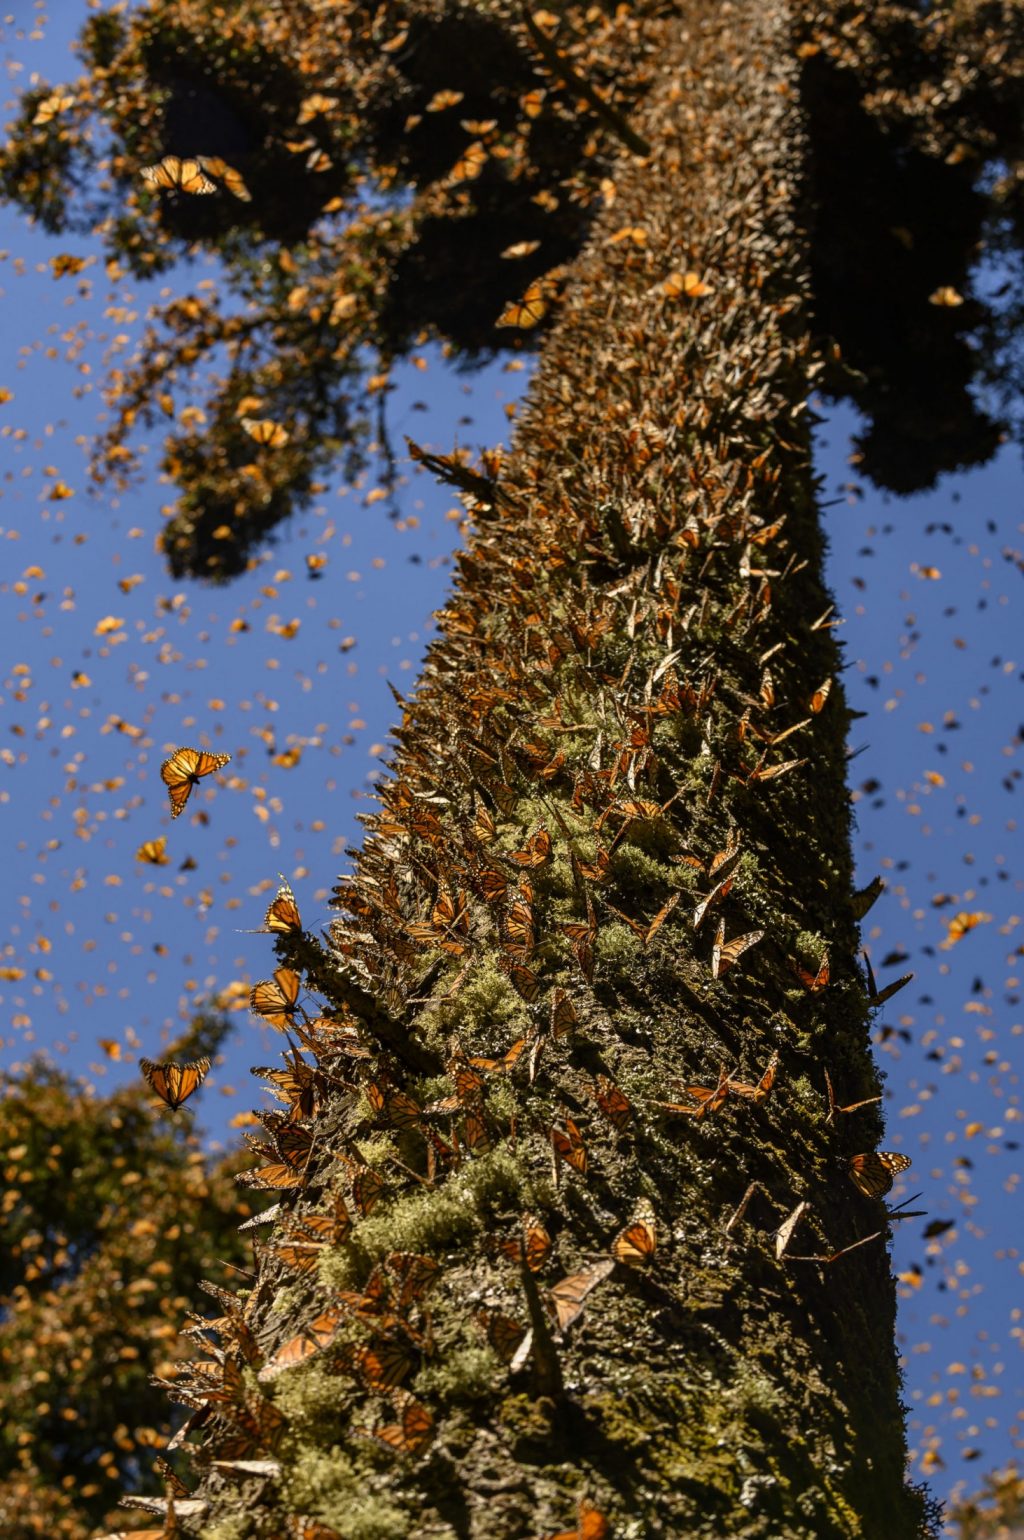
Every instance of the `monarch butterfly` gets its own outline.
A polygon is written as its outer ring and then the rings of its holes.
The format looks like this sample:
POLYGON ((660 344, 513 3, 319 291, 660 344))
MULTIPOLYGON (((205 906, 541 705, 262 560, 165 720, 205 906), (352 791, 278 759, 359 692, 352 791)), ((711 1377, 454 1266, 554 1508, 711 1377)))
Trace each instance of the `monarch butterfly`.
POLYGON ((305 1172, 288 1161, 280 1161, 255 1169, 239 1173, 235 1180, 241 1185, 258 1190, 267 1190, 274 1191, 295 1189, 304 1186, 306 1178, 305 1172))
POLYGON ((836 1113, 848 1114, 864 1106, 882 1101, 881 1095, 861 1100, 845 1106, 840 1106, 836 1103, 830 1075, 826 1067, 824 1071, 828 1101, 828 1111, 825 1121, 831 1123, 836 1113))
POLYGON ((504 249, 500 254, 501 259, 520 259, 530 255, 539 248, 541 242, 537 240, 525 240, 516 243, 504 249))
POLYGON ((501 1058, 496 1059, 492 1058, 471 1057, 466 1061, 472 1068, 484 1074, 491 1075, 508 1072, 512 1069, 527 1046, 527 1039, 524 1037, 517 1040, 501 1058))
POLYGON ((832 686, 832 679, 829 675, 813 693, 809 703, 809 708, 813 714, 820 714, 827 702, 832 686))
POLYGON ((481 1116, 477 1113, 471 1111, 466 1114, 463 1126, 462 1137, 465 1147, 474 1155, 482 1155, 487 1153, 492 1147, 490 1136, 486 1125, 481 1116))
POLYGON ((576 1321, 582 1312, 588 1294, 614 1271, 615 1263, 612 1258, 603 1258, 580 1271, 564 1279, 550 1290, 549 1298, 556 1317, 558 1328, 564 1331, 576 1321))
POLYGON ((289 884, 284 883, 279 889, 274 899, 267 909, 265 917, 265 928, 273 933, 284 934, 301 931, 302 925, 294 894, 289 884))
POLYGON ((325 95, 317 92, 303 99, 297 119, 298 126, 302 126, 319 115, 329 113, 339 105, 339 98, 325 95))
POLYGON ((325 1249, 320 1241, 290 1240, 272 1247, 274 1256, 299 1277, 305 1277, 314 1271, 320 1256, 325 1249))
POLYGON ((361 1381, 367 1389, 377 1391, 390 1390, 398 1387, 413 1367, 413 1361, 406 1350, 398 1343, 383 1342, 377 1346, 346 1347, 339 1356, 339 1365, 361 1381))
POLYGON ((691 1107, 684 1104, 659 1102, 654 1104, 673 1113, 690 1115, 700 1118, 717 1111, 726 1100, 730 1087, 730 1082, 723 1064, 720 1070, 718 1083, 714 1087, 697 1084, 683 1084, 681 1089, 698 1103, 698 1107, 691 1107))
POLYGON ((272 980, 259 981, 252 989, 250 995, 250 1010, 266 1019, 279 1030, 285 1030, 285 1024, 291 1024, 296 1007, 301 984, 300 976, 291 969, 277 969, 272 980))
POLYGON ((330 1308, 301 1329, 297 1335, 287 1341, 267 1362, 259 1372, 258 1378, 262 1381, 272 1379, 285 1370, 304 1362, 330 1345, 334 1340, 347 1317, 344 1307, 336 1306, 330 1308))
POLYGON ((645 1212, 622 1230, 614 1239, 611 1249, 614 1260, 626 1266, 642 1266, 650 1262, 655 1254, 656 1246, 656 1235, 653 1212, 645 1212))
POLYGON ((868 999, 873 1008, 884 1003, 913 979, 913 972, 905 975, 889 984, 879 992, 869 957, 866 950, 862 952, 868 976, 868 999))
POLYGON ((827 951, 814 974, 797 964, 793 964, 794 971, 802 984, 810 993, 818 993, 828 986, 830 979, 830 960, 827 951))
POLYGON ((502 1362, 510 1364, 526 1334, 526 1329, 519 1322, 495 1309, 477 1312, 475 1319, 483 1329, 489 1344, 502 1362))
POLYGON ((485 805, 481 804, 476 808, 473 827, 476 837, 484 844, 490 843, 496 836, 496 827, 493 817, 485 805))
POLYGON ((402 1129, 416 1126, 422 1119, 422 1108, 414 1099, 405 1093, 395 1090, 388 1090, 384 1097, 383 1114, 387 1122, 394 1128, 402 1129))
POLYGON ((698 903, 694 910, 693 919, 694 931, 699 930, 710 908, 722 899, 727 896, 733 884, 733 876, 727 876, 716 884, 709 894, 698 903))
POLYGON ((757 944, 764 936, 764 930, 756 930, 734 938, 729 942, 725 943, 725 922, 720 921, 712 953, 712 975, 716 980, 723 976, 735 964, 745 951, 757 944))
POLYGON ((199 164, 208 174, 222 184, 226 190, 241 201, 251 202, 251 195, 240 173, 220 157, 199 157, 199 164))
POLYGON ((552 847, 551 836, 545 828, 539 828, 522 849, 511 853, 510 859, 521 867, 532 869, 543 865, 550 859, 552 847))
POLYGON ((447 185, 455 186, 473 180, 479 177, 489 157, 488 151, 480 140, 474 140, 467 147, 446 178, 447 185))
POLYGON ((71 94, 64 95, 57 91, 45 98, 39 103, 32 121, 32 126, 41 126, 51 121, 62 112, 74 105, 75 99, 71 94))
POLYGON ((730 1076, 728 1083, 728 1089, 735 1094, 759 1102, 765 1100, 772 1090, 778 1061, 778 1054, 773 1054, 766 1069, 761 1078, 756 1084, 745 1083, 733 1080, 730 1076))
POLYGON ((595 1099, 600 1110, 618 1132, 624 1131, 632 1118, 632 1106, 627 1097, 615 1083, 604 1075, 598 1075, 596 1080, 595 1099))
POLYGON ((442 1270, 440 1264, 429 1256, 406 1252, 392 1252, 386 1259, 386 1265, 400 1286, 396 1303, 399 1310, 406 1310, 411 1303, 424 1297, 440 1279, 442 1270))
POLYGON ((505 918, 504 926, 505 936, 504 946, 508 955, 518 961, 526 962, 533 950, 535 942, 532 905, 527 901, 520 899, 511 906, 505 918))
POLYGON ((515 1262, 524 1261, 530 1272, 537 1272, 541 1270, 551 1249, 552 1244, 550 1236, 539 1220, 527 1214, 523 1220, 523 1235, 501 1243, 500 1248, 502 1252, 515 1262))
POLYGON ((146 1058, 140 1059, 140 1069, 154 1092, 174 1112, 200 1087, 210 1068, 210 1058, 204 1057, 182 1065, 171 1062, 158 1064, 146 1058))
POLYGON ((462 101, 464 96, 463 92, 451 89, 442 89, 435 92, 423 110, 429 113, 436 113, 446 110, 462 101))
POLYGON ((891 1190, 895 1176, 911 1166, 911 1158, 898 1152, 878 1151, 855 1155, 849 1159, 849 1174, 852 1181, 865 1196, 881 1198, 891 1190))
POLYGON ((672 272, 662 283, 662 289, 667 298, 677 298, 682 295, 691 298, 701 297, 713 291, 711 286, 702 280, 697 272, 689 270, 684 273, 677 270, 672 272))
POLYGON ((510 979, 516 990, 527 1003, 534 1003, 540 994, 541 984, 537 974, 524 966, 512 963, 508 970, 510 979))
POLYGON ((146 863, 160 866, 169 864, 169 858, 166 854, 166 836, 160 836, 156 839, 144 842, 135 852, 135 859, 146 863))
POLYGON ((556 1038, 570 1034, 578 1024, 578 1017, 572 999, 564 989, 556 989, 552 997, 551 1016, 551 1033, 556 1038))
POLYGON ((579 1128, 571 1118, 566 1118, 566 1133, 552 1126, 549 1131, 551 1142, 557 1156, 570 1165, 580 1173, 585 1175, 587 1171, 587 1158, 585 1145, 579 1128))
POLYGON ((256 419, 245 415, 241 420, 242 429, 260 446, 275 449, 283 448, 289 441, 291 436, 286 428, 270 419, 256 419))
POLYGON ((434 1418, 427 1408, 407 1391, 394 1391, 391 1396, 400 1420, 396 1423, 379 1426, 374 1429, 361 1429, 353 1430, 363 1436, 371 1438, 398 1452, 410 1454, 419 1453, 431 1442, 434 1434, 434 1418))
MULTIPOLYGON (((456 1093, 451 1111, 456 1111, 462 1103, 472 1100, 477 1096, 484 1083, 482 1076, 464 1061, 454 1058, 446 1066, 454 1081, 456 1093)), ((446 1098, 444 1104, 434 1104, 431 1110, 440 1111, 448 1111, 446 1098)))
POLYGON ((140 174, 147 183, 159 189, 196 195, 208 195, 217 191, 216 185, 204 172, 199 158, 181 158, 168 154, 156 165, 141 168, 140 174))
POLYGON ((201 778, 214 773, 230 762, 231 756, 227 754, 206 752, 189 747, 180 747, 162 763, 160 771, 161 777, 168 789, 172 818, 176 818, 183 811, 193 788, 201 778))
POLYGON ((494 323, 496 327, 508 327, 526 330, 537 326, 547 314, 549 306, 545 285, 538 279, 530 284, 520 300, 510 303, 494 323))
POLYGON ((385 1183, 378 1173, 367 1167, 359 1170, 353 1180, 352 1189, 353 1199, 362 1217, 367 1218, 379 1201, 385 1190, 385 1183))

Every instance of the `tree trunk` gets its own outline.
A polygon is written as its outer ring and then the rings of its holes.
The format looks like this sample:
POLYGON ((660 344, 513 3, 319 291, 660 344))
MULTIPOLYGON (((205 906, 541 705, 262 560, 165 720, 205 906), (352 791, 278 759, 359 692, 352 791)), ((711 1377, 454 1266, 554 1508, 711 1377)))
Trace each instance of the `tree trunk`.
POLYGON ((877 1107, 827 1119, 826 1067, 844 1104, 877 1095, 850 883, 843 705, 803 408, 815 373, 799 207, 803 150, 786 5, 736 0, 665 19, 660 77, 634 127, 653 148, 623 161, 569 288, 493 498, 477 495, 477 529, 401 735, 394 768, 325 953, 310 937, 284 936, 279 953, 328 999, 335 1019, 301 1027, 317 1076, 289 1123, 268 1120, 290 1215, 336 1215, 297 1239, 279 1219, 242 1312, 221 1322, 224 1359, 179 1385, 204 1432, 204 1537, 299 1534, 302 1515, 351 1540, 404 1536, 515 1540, 562 1531, 594 1536, 907 1537, 925 1533, 921 1498, 907 1487, 884 1207, 848 1181, 847 1160, 877 1143, 877 1107), (780 1259, 774 1232, 799 1203, 808 1204, 780 1259), (355 1058, 346 1024, 373 1055, 355 1058))

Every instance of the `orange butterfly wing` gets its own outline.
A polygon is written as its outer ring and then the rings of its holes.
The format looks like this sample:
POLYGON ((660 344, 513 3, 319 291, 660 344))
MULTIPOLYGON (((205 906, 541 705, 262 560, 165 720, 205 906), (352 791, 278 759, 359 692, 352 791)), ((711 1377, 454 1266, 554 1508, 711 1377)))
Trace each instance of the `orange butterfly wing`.
POLYGON ((156 1063, 146 1058, 140 1059, 140 1068, 155 1094, 160 1097, 171 1110, 175 1111, 199 1088, 210 1068, 210 1059, 205 1057, 183 1065, 172 1063, 156 1063))
POLYGON ((852 1181, 865 1196, 879 1198, 883 1197, 891 1190, 895 1176, 911 1166, 911 1158, 898 1152, 877 1151, 854 1155, 849 1162, 849 1174, 852 1181))
POLYGON ((192 788, 203 777, 220 769, 230 761, 231 756, 226 754, 214 754, 188 747, 178 749, 162 763, 160 771, 161 777, 167 787, 171 804, 172 817, 177 817, 185 807, 192 788))
POLYGON ((284 884, 279 890, 275 898, 268 908, 265 918, 265 925, 272 932, 278 934, 288 934, 303 929, 294 894, 288 884, 284 884))

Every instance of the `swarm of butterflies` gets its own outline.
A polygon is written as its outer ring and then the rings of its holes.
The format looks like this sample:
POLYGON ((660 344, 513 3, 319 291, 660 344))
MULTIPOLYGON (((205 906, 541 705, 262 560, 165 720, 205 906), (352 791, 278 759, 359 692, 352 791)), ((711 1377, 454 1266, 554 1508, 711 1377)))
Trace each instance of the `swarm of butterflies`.
MULTIPOLYGON (((316 1143, 315 1117, 325 1097, 352 1084, 339 1063, 353 1066, 372 1115, 384 1128, 419 1131, 427 1142, 428 1184, 439 1169, 490 1150, 494 1133, 482 1094, 489 1078, 510 1074, 525 1057, 533 1081, 546 1034, 520 1038, 499 1058, 458 1054, 447 1064, 455 1094, 423 1106, 371 1065, 372 1055, 354 1017, 309 1016, 301 1002, 302 977, 284 965, 250 991, 250 1010, 290 1038, 284 1068, 255 1069, 288 1111, 258 1114, 270 1140, 245 1136, 263 1164, 239 1177, 250 1188, 297 1195, 306 1186, 316 1143), (446 1137, 437 1130, 438 1119, 452 1119, 446 1137)), ((428 1256, 394 1251, 375 1267, 360 1291, 339 1291, 330 1307, 304 1322, 269 1355, 258 1349, 246 1307, 210 1284, 225 1312, 216 1327, 266 1383, 333 1347, 336 1372, 351 1374, 366 1390, 387 1397, 391 1417, 355 1431, 402 1455, 418 1455, 434 1438, 434 1416, 403 1384, 433 1347, 427 1297, 441 1276, 441 1265, 428 1256), (367 1328, 368 1341, 356 1347, 347 1340, 355 1323, 367 1328)), ((366 1219, 389 1189, 386 1179, 353 1149, 336 1155, 348 1175, 349 1197, 336 1192, 329 1210, 286 1219, 269 1254, 295 1279, 313 1275, 323 1254, 347 1240, 356 1214, 366 1219)), ((645 1200, 611 1242, 608 1253, 552 1285, 544 1295, 555 1328, 564 1334, 577 1322, 591 1293, 620 1266, 630 1269, 650 1266, 658 1249, 654 1208, 645 1200)), ((679 1083, 686 1100, 653 1104, 667 1114, 702 1120, 716 1115, 731 1097, 755 1106, 767 1101, 775 1086, 779 1057, 775 1052, 757 1081, 742 1080, 722 1066, 715 1084, 679 1083)), ((219 1401, 233 1379, 237 1433, 219 1446, 229 1464, 275 1436, 279 1417, 270 1402, 243 1397, 239 1371, 225 1358, 219 1401)), ((480 873, 480 890, 489 902, 508 901, 503 933, 514 954, 528 957, 532 947, 532 889, 524 878, 512 892, 498 867, 480 873)), ((413 942, 431 942, 450 957, 464 954, 469 932, 468 895, 443 892, 427 920, 405 926, 413 942)), ((160 767, 175 818, 183 811, 194 787, 228 763, 230 756, 180 747, 160 767)), ((156 1095, 174 1113, 202 1086, 211 1066, 206 1057, 184 1064, 141 1061, 142 1072, 156 1095)), ((499 1360, 521 1370, 534 1347, 534 1330, 492 1305, 477 1311, 476 1321, 499 1360)), ((876 1151, 850 1156, 848 1174, 862 1195, 882 1199, 911 1161, 898 1152, 876 1151)), ((541 1219, 526 1215, 520 1233, 500 1243, 500 1250, 527 1275, 543 1270, 553 1242, 541 1219)), ((740 849, 735 841, 706 864, 693 859, 712 886, 693 911, 693 928, 699 930, 712 906, 728 894, 740 849)), ((568 1115, 547 1129, 556 1173, 561 1163, 586 1176, 587 1143, 576 1120, 568 1115)), ((625 1133, 636 1115, 628 1097, 608 1076, 598 1074, 592 1087, 595 1105, 617 1134, 625 1133)), ((167 1387, 194 1412, 171 1445, 207 1414, 209 1366, 194 1366, 167 1387)), ((291 886, 284 882, 266 911, 263 930, 279 938, 302 938, 302 920, 291 886)), ((721 922, 712 953, 712 975, 720 979, 762 935, 761 931, 724 942, 721 922)), ((579 1024, 569 993, 555 990, 548 1031, 552 1040, 572 1034, 579 1024)), ((552 841, 541 829, 509 859, 521 871, 544 865, 551 857, 552 841)), ((647 924, 615 911, 632 926, 646 947, 682 898, 676 893, 647 924)), ((610 1533, 600 1510, 583 1503, 578 1528, 557 1539, 610 1533)), ((826 1069, 827 1122, 880 1101, 876 1096, 839 1106, 826 1069)), ((814 972, 793 968, 805 990, 815 995, 827 987, 831 970, 826 956, 814 972)), ((808 1204, 802 1202, 780 1229, 777 1253, 781 1257, 808 1204)), ((864 1241, 831 1253, 802 1259, 829 1264, 864 1241)), ((586 936, 570 935, 578 950, 586 936)))
MULTIPOLYGON (((558 1394, 560 1349, 609 1279, 646 1288, 664 1271, 665 1227, 649 1202, 615 1187, 627 1163, 606 1160, 609 1147, 639 1150, 647 1114, 592 1051, 602 1026, 610 1059, 622 1044, 595 984, 603 967, 642 1015, 672 992, 663 979, 647 995, 644 960, 679 951, 677 974, 706 1007, 741 1020, 745 977, 777 943, 765 920, 764 894, 744 893, 739 832, 709 858, 678 846, 723 815, 729 829, 770 822, 769 797, 796 801, 826 713, 836 705, 832 605, 778 621, 772 606, 788 579, 802 600, 800 545, 789 541, 773 449, 710 432, 710 424, 737 421, 735 380, 749 369, 764 373, 758 410, 766 422, 787 422, 791 402, 771 381, 803 366, 772 310, 752 307, 742 358, 735 319, 700 255, 652 264, 667 235, 632 223, 605 237, 652 315, 651 339, 677 304, 707 311, 693 332, 694 384, 659 423, 649 411, 661 374, 639 353, 655 384, 623 430, 597 404, 597 387, 574 370, 542 374, 522 460, 508 476, 470 475, 457 457, 432 456, 432 470, 459 486, 471 509, 501 513, 500 539, 487 523, 468 553, 415 700, 398 733, 400 748, 351 878, 339 883, 327 945, 304 932, 293 892, 285 884, 265 915, 280 966, 251 990, 250 1008, 286 1040, 281 1064, 255 1069, 278 1103, 246 1139, 257 1161, 242 1181, 277 1200, 246 1227, 274 1226, 256 1253, 256 1282, 241 1298, 215 1291, 220 1315, 193 1328, 204 1349, 167 1387, 188 1413, 171 1447, 198 1431, 223 1472, 272 1464, 286 1425, 272 1386, 312 1361, 337 1376, 351 1435, 410 1463, 432 1448, 438 1421, 415 1377, 439 1352, 433 1317, 452 1302, 443 1263, 419 1250, 380 1248, 356 1287, 328 1285, 321 1264, 394 1198, 432 1191, 497 1150, 521 1148, 553 1197, 599 1179, 617 1217, 592 1255, 559 1264, 549 1213, 507 1214, 481 1237, 475 1261, 493 1284, 458 1321, 479 1333, 499 1363, 558 1394), (540 481, 553 447, 570 441, 586 415, 614 441, 613 465, 629 472, 629 508, 615 488, 540 481), (482 959, 512 1031, 482 1054, 440 1028, 482 959), (670 891, 650 918, 604 900, 636 849, 664 851, 670 891), (677 477, 682 503, 665 497, 666 459, 680 430, 693 444, 677 477), (687 948, 666 947, 696 884, 687 948), (625 938, 615 965, 602 959, 603 929, 625 938), (729 649, 729 668, 715 669, 717 647, 729 649), (821 667, 809 692, 809 658, 821 667), (433 1032, 417 1030, 429 1008, 433 1032), (684 797, 686 819, 669 818, 684 797)), ((735 1110, 749 1122, 772 1112, 781 1059, 769 1051, 752 1072, 724 1065, 650 1108, 666 1150, 681 1126, 696 1140, 735 1110)), ((839 897, 806 873, 821 856, 811 831, 808 850, 771 847, 773 896, 799 894, 805 928, 827 925, 839 897)), ((847 1157, 849 1208, 885 1198, 910 1161, 898 1152, 865 1150, 847 1157)), ((778 997, 797 991, 821 1028, 833 964, 823 950, 811 967, 777 968, 778 997)), ((883 1230, 805 1260, 789 1249, 806 1201, 777 1228, 776 1257, 829 1267, 883 1230)), ((526 328, 541 322, 560 280, 529 287, 503 324, 526 328)), ((602 1540, 611 1530, 601 1510, 584 1500, 563 1540, 602 1540)), ((828 1075, 824 1126, 852 1117, 878 1097, 837 1097, 828 1075)), ((199 768, 174 756, 164 780, 183 807, 199 768)), ((202 1084, 205 1064, 176 1066, 170 1106, 202 1084)), ((868 972, 867 1005, 878 1007, 909 980, 879 990, 868 972)), ((282 1532, 320 1537, 315 1521, 292 1515, 282 1532)), ((826 795, 842 766, 826 756, 826 795)))

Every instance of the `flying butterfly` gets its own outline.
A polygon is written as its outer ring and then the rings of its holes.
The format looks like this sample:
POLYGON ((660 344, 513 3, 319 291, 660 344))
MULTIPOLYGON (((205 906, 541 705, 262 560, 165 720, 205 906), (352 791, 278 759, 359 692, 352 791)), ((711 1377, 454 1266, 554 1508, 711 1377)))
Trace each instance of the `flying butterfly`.
POLYGON ((180 747, 162 763, 160 771, 161 777, 168 789, 172 818, 178 817, 187 804, 192 789, 204 777, 214 773, 229 763, 231 756, 227 754, 206 752, 189 747, 180 747))
POLYGON ((283 448, 289 442, 291 435, 284 426, 270 419, 258 419, 245 415, 241 420, 242 429, 260 446, 275 449, 283 448))
POLYGON ((137 861, 160 866, 169 864, 169 858, 166 854, 167 836, 160 836, 156 839, 147 841, 140 845, 134 854, 137 861))
POLYGON ((481 141, 475 139, 467 147, 446 178, 447 185, 456 186, 479 177, 489 157, 489 153, 481 141))
POLYGON ((194 195, 208 195, 217 192, 217 184, 205 174, 200 159, 195 157, 183 158, 168 154, 157 164, 141 168, 140 173, 144 181, 157 189, 194 195))
POLYGON ((33 126, 40 126, 50 122, 61 113, 74 105, 75 99, 72 95, 55 92, 41 101, 38 105, 32 121, 33 126))
POLYGON ((210 1058, 205 1057, 182 1065, 173 1062, 157 1063, 146 1058, 140 1059, 140 1069, 154 1092, 172 1111, 176 1111, 202 1084, 210 1068, 210 1058))
POLYGON ((911 1158, 898 1152, 877 1151, 853 1155, 849 1161, 849 1174, 856 1187, 867 1197, 882 1198, 892 1189, 895 1176, 911 1166, 911 1158))
POLYGON ((549 305, 545 284, 537 279, 528 286, 521 299, 508 304, 495 323, 496 327, 518 328, 523 330, 531 329, 541 323, 548 311, 549 305))
POLYGON ((226 190, 241 201, 251 202, 252 196, 241 175, 236 169, 219 157, 204 157, 199 158, 202 169, 224 186, 226 190))

